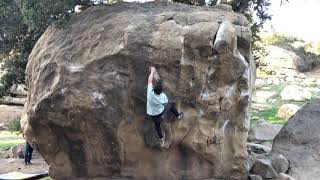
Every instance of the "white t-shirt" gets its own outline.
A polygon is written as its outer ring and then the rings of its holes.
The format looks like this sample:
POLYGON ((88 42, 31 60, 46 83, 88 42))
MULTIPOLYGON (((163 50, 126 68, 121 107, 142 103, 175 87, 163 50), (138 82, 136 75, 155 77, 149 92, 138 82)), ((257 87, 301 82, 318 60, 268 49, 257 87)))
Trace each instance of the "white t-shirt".
POLYGON ((148 84, 147 93, 147 114, 153 116, 155 116, 161 114, 164 110, 164 104, 168 103, 168 99, 164 92, 159 95, 155 94, 154 90, 153 92, 153 88, 152 84, 148 84))

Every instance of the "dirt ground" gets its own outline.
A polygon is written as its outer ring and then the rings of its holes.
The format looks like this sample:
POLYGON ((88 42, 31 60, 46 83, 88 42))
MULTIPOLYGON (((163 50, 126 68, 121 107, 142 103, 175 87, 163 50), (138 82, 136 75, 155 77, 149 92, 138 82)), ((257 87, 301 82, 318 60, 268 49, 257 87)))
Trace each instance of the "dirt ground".
POLYGON ((9 133, 11 132, 5 131, 0 131, 0 174, 3 174, 15 171, 17 172, 28 173, 35 173, 39 172, 48 171, 49 167, 38 152, 34 150, 31 161, 32 164, 25 166, 24 163, 24 159, 22 158, 5 158, 9 153, 10 155, 10 146, 15 146, 19 144, 24 144, 25 142, 21 134, 9 133))
POLYGON ((1 158, 0 161, 0 174, 8 173, 13 171, 27 173, 35 173, 39 172, 48 171, 49 168, 47 164, 42 158, 32 159, 31 162, 33 164, 25 166, 24 163, 24 159, 12 158, 4 159, 6 158, 1 158))

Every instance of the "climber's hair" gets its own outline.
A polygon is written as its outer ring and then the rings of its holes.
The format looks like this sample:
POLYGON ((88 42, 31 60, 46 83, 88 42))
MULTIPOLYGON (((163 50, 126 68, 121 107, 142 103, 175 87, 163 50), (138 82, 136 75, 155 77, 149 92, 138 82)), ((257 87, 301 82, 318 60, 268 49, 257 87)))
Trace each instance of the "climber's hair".
POLYGON ((163 90, 162 82, 163 81, 159 80, 157 81, 156 81, 155 85, 153 91, 154 89, 155 94, 160 95, 161 94, 163 90))

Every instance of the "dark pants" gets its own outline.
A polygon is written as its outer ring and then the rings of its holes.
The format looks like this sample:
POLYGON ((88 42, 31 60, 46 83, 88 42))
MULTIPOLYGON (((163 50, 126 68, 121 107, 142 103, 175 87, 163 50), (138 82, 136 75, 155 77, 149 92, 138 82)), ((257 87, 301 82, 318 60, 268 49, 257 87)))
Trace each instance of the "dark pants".
POLYGON ((163 138, 163 134, 161 128, 161 124, 160 124, 162 120, 162 116, 168 116, 170 111, 171 112, 177 117, 179 116, 179 114, 175 106, 175 103, 169 103, 165 105, 165 107, 164 111, 160 114, 155 116, 151 116, 152 120, 154 121, 155 127, 156 130, 159 138, 161 139, 163 138))
POLYGON ((25 164, 30 164, 30 161, 32 157, 33 148, 31 146, 28 142, 26 142, 25 151, 24 160, 25 158, 25 164))

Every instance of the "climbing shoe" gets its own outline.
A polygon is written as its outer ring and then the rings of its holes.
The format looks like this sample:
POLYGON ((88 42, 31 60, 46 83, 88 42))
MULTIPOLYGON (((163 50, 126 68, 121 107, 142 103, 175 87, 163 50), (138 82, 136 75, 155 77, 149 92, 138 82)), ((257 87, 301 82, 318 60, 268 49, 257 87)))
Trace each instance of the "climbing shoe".
POLYGON ((184 113, 182 112, 180 113, 179 114, 178 119, 182 119, 184 117, 184 113))
POLYGON ((161 138, 160 141, 160 145, 161 147, 165 147, 165 138, 161 138))

